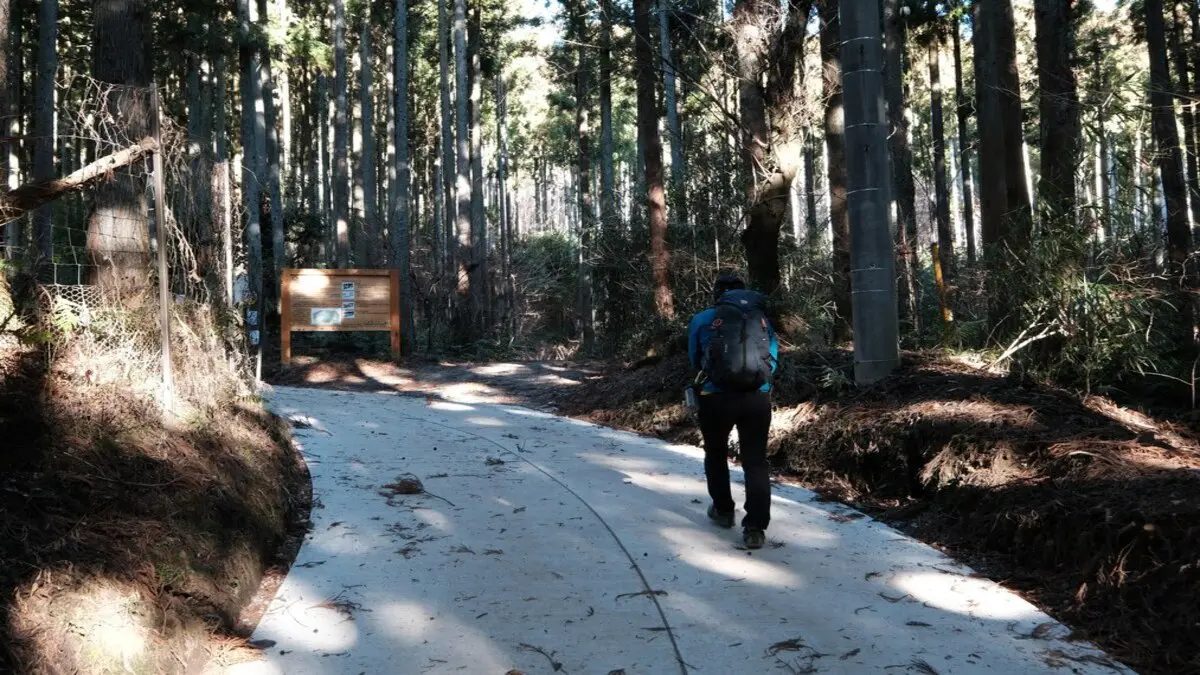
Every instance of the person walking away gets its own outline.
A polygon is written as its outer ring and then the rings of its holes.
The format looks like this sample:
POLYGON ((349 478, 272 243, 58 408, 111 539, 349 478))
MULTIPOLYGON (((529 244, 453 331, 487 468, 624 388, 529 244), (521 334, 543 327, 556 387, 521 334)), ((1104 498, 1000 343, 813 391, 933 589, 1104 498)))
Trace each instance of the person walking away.
POLYGON ((699 389, 698 415, 705 453, 705 471, 711 503, 707 516, 721 527, 732 528, 735 520, 735 504, 731 493, 728 457, 730 432, 737 427, 746 491, 745 516, 742 522, 744 542, 749 549, 762 549, 770 519, 770 480, 766 452, 772 412, 770 396, 773 376, 778 366, 778 343, 773 327, 766 314, 766 297, 748 288, 736 274, 722 273, 714 285, 714 306, 695 314, 689 325, 689 355, 692 366, 700 372, 696 385, 699 389))

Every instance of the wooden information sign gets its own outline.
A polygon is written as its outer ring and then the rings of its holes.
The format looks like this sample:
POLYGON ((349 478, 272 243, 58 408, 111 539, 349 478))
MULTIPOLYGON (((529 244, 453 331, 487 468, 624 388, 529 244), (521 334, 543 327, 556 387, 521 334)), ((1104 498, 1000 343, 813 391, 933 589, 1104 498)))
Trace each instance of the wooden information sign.
POLYGON ((393 358, 400 358, 400 341, 399 272, 395 270, 348 269, 342 270, 307 269, 283 269, 281 285, 281 356, 283 364, 288 365, 291 359, 291 332, 363 331, 387 331, 391 333, 391 349, 393 358))

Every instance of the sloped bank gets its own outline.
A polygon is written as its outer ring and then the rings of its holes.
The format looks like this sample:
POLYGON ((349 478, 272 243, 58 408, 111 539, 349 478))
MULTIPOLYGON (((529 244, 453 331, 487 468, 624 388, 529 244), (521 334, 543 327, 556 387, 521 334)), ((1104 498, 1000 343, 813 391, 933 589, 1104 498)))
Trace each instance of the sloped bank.
MULTIPOLYGON (((0 672, 160 673, 197 671, 214 656, 240 648, 238 617, 271 566, 287 567, 306 521, 310 496, 307 471, 292 447, 286 427, 251 399, 216 391, 207 407, 190 409, 181 419, 165 418, 152 400, 139 389, 136 375, 122 376, 115 362, 93 352, 86 358, 58 342, 52 350, 27 326, 20 341, 12 331, 0 335, 0 562, 0 672)), ((180 387, 211 386, 221 358, 217 362, 188 364, 198 369, 190 376, 181 368, 180 387)))
MULTIPOLYGON (((908 355, 904 369, 882 385, 862 391, 848 385, 849 355, 837 353, 787 355, 780 375, 771 448, 778 473, 862 508, 970 562, 982 572, 1022 592, 1118 658, 1145 673, 1200 672, 1200 609, 1194 601, 1200 582, 1200 446, 1191 431, 1093 397, 1087 399, 998 376, 934 355, 908 355)), ((634 370, 618 370, 558 391, 555 402, 562 412, 601 423, 687 442, 700 440, 680 400, 688 380, 686 359, 677 356, 634 370)))

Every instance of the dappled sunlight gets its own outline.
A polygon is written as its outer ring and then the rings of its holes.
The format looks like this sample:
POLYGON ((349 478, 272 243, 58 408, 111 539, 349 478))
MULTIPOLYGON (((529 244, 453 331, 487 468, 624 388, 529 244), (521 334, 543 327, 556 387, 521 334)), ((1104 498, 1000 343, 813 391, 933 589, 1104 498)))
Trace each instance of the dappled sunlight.
POLYGON ((259 638, 275 641, 279 649, 286 650, 308 651, 316 653, 334 653, 346 650, 356 645, 359 639, 359 629, 357 623, 334 605, 338 598, 323 595, 316 588, 320 583, 309 584, 306 577, 316 573, 310 570, 294 568, 279 591, 276 602, 267 614, 284 613, 291 621, 264 621, 256 633, 259 638))
POLYGON ((658 529, 661 538, 671 545, 670 549, 683 561, 701 570, 717 575, 719 579, 735 577, 758 585, 792 591, 801 589, 805 582, 789 569, 766 559, 766 555, 755 557, 746 556, 744 552, 729 548, 728 544, 711 530, 699 531, 695 528, 668 528, 658 529))
POLYGON ((984 399, 975 399, 966 400, 944 400, 924 401, 901 407, 890 409, 886 414, 901 419, 910 416, 919 416, 924 419, 954 423, 959 425, 972 424, 997 425, 1001 424, 1011 428, 1030 429, 1040 426, 1036 418, 1037 413, 1035 409, 1027 405, 1006 404, 984 399))
POLYGON ((509 363, 496 363, 477 367, 470 369, 471 374, 486 376, 502 376, 513 375, 519 373, 528 373, 530 369, 525 365, 509 363))
MULTIPOLYGON (((467 672, 490 673, 504 673, 512 667, 512 660, 495 642, 478 630, 439 610, 412 601, 395 601, 376 608, 372 623, 379 626, 387 636, 397 641, 401 647, 417 647, 435 640, 444 647, 437 657, 446 666, 454 669, 467 668, 467 672)), ((402 658, 391 665, 398 672, 440 665, 436 663, 422 664, 409 663, 404 667, 402 658)))
POLYGON ((474 406, 460 403, 445 401, 430 401, 428 405, 431 409, 436 410, 450 412, 468 412, 477 410, 474 406))
POLYGON ((933 571, 905 571, 895 574, 889 581, 891 586, 920 602, 941 610, 977 618, 998 621, 1015 621, 1028 620, 1039 614, 1038 610, 1020 597, 989 580, 933 571))
POLYGON ((491 417, 468 417, 465 421, 476 426, 491 427, 504 427, 508 426, 505 422, 491 417))
POLYGON ((541 411, 534 410, 526 408, 510 407, 505 406, 501 409, 507 414, 524 417, 529 417, 543 419, 562 419, 553 414, 541 411))

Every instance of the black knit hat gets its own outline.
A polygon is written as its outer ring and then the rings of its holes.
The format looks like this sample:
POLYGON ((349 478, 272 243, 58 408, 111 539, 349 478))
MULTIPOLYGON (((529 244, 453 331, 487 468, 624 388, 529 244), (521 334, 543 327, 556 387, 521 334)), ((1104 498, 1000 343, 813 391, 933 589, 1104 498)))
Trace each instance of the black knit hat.
POLYGON ((737 273, 729 271, 726 271, 719 274, 714 284, 713 291, 713 295, 714 301, 719 300, 722 295, 728 291, 742 289, 746 287, 745 283, 737 273))

